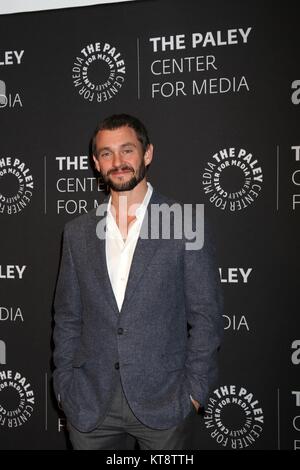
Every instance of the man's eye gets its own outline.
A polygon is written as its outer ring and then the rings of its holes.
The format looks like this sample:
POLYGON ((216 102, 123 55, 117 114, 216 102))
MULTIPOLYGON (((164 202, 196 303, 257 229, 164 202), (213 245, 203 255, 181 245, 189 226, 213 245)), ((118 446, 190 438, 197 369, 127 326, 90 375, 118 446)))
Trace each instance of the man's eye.
POLYGON ((108 152, 106 153, 101 153, 101 156, 100 154, 101 158, 108 158, 110 154, 108 152))
POLYGON ((126 149, 125 148, 124 153, 131 153, 132 151, 132 149, 126 149))

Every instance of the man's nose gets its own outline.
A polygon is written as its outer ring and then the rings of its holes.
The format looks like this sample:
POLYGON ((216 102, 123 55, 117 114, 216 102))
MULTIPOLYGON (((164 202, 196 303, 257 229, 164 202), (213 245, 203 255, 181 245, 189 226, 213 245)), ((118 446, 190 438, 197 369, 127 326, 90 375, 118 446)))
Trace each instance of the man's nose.
POLYGON ((114 167, 117 167, 121 165, 122 163, 123 162, 121 153, 116 151, 113 155, 113 159, 112 163, 114 167))

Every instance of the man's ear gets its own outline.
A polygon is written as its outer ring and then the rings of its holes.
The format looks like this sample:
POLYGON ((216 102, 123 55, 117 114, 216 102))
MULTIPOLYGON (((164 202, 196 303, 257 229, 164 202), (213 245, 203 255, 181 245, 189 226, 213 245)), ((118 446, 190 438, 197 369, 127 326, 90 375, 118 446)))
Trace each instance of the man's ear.
POLYGON ((154 149, 152 144, 149 144, 146 151, 144 155, 144 160, 145 166, 147 166, 151 163, 153 156, 153 151, 154 149))
POLYGON ((95 166, 95 167, 99 173, 101 172, 100 167, 99 161, 98 160, 96 156, 94 155, 93 154, 93 159, 95 166))

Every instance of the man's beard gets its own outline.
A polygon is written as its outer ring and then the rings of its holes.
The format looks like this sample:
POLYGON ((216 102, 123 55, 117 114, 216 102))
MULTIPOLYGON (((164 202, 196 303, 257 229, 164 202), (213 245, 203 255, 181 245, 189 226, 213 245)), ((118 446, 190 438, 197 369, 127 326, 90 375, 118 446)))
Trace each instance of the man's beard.
POLYGON ((122 191, 129 191, 135 188, 139 182, 143 180, 145 176, 146 172, 146 167, 143 159, 141 163, 137 169, 135 173, 132 167, 125 164, 120 166, 119 168, 115 168, 109 171, 107 176, 102 174, 102 178, 109 188, 115 191, 121 192, 122 191), (118 171, 122 171, 125 170, 131 170, 133 176, 127 181, 118 183, 110 179, 110 174, 118 171))

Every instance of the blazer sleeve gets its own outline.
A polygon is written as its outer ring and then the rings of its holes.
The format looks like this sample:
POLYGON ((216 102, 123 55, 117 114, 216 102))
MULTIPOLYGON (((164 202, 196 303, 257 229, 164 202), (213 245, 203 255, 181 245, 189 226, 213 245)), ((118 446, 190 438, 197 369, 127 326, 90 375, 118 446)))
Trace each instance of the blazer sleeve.
POLYGON ((81 329, 82 304, 81 300, 79 284, 71 250, 69 230, 69 226, 67 223, 64 230, 62 254, 59 272, 54 301, 54 322, 55 322, 53 334, 54 346, 54 353, 53 357, 55 368, 53 376, 54 388, 58 400, 66 388, 72 375, 72 361, 79 341, 81 329))
POLYGON ((191 396, 199 402, 201 406, 206 407, 209 393, 217 381, 218 377, 218 368, 217 357, 224 330, 223 307, 223 297, 219 273, 216 261, 216 252, 209 226, 205 222, 204 239, 204 244, 201 249, 193 250, 184 250, 184 288, 186 315, 189 328, 189 334, 187 344, 187 353, 185 365, 185 373, 191 396))

